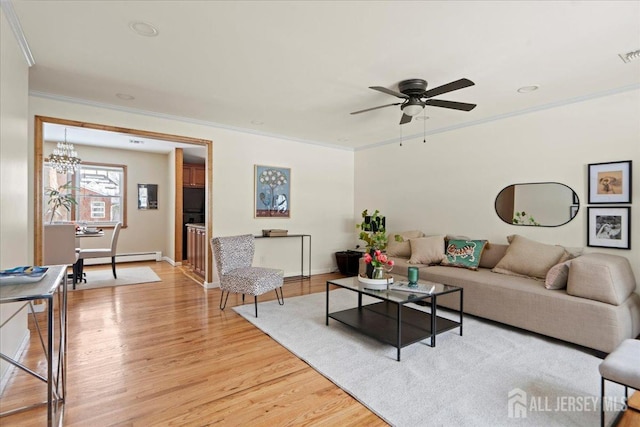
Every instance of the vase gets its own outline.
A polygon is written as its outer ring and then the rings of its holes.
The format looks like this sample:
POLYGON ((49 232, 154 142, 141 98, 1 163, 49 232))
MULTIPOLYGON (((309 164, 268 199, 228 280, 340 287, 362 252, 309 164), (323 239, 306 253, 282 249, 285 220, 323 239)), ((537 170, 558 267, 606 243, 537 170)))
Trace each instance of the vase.
MULTIPOLYGON (((367 263, 366 266, 366 271, 365 271, 367 279, 368 278, 373 278, 373 274, 374 266, 369 263, 367 263)), ((376 250, 372 249, 369 252, 369 253, 373 259, 375 256, 375 251, 376 250)))
POLYGON ((372 277, 370 278, 375 279, 384 279, 385 277, 385 269, 382 267, 375 267, 373 268, 372 277))

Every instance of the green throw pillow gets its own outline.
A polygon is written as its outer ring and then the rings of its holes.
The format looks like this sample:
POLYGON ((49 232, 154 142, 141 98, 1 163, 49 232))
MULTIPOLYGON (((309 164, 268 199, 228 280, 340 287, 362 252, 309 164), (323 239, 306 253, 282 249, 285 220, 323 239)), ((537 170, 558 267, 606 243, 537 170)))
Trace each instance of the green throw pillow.
POLYGON ((488 242, 485 240, 448 240, 445 250, 445 258, 441 264, 443 265, 467 268, 473 270, 477 270, 479 265, 482 252, 488 242))

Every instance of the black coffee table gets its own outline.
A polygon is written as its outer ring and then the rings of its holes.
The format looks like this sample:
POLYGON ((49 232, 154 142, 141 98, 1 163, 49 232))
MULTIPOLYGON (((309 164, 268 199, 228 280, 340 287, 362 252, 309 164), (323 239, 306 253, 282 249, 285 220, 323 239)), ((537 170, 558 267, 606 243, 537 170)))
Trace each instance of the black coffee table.
POLYGON ((436 335, 458 327, 461 337, 463 333, 463 289, 459 287, 423 281, 418 282, 423 287, 434 288, 431 293, 417 293, 395 290, 372 290, 366 289, 364 284, 359 282, 356 276, 347 278, 330 280, 326 282, 326 325, 329 325, 329 317, 351 327, 360 332, 397 348, 397 362, 401 357, 401 348, 420 341, 430 338, 429 346, 436 347, 436 335), (335 312, 329 312, 330 300, 330 285, 350 290, 357 294, 357 307, 335 312), (459 292, 459 322, 437 316, 437 297, 455 292, 459 292), (430 299, 431 313, 416 309, 405 304, 412 303, 419 303, 430 299), (362 305, 362 295, 366 295, 376 298, 380 302, 362 305))

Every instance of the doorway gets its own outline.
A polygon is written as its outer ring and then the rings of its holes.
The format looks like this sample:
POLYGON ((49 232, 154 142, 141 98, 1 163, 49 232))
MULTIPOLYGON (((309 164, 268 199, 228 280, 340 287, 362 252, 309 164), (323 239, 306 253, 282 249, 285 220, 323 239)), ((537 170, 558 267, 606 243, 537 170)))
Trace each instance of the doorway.
MULTIPOLYGON (((45 126, 49 124, 123 134, 133 137, 148 138, 165 142, 174 146, 201 147, 206 148, 205 169, 206 176, 205 193, 206 205, 211 206, 212 196, 212 159, 213 145, 212 141, 176 135, 90 123, 64 119, 40 116, 35 116, 34 171, 34 263, 39 266, 42 262, 43 232, 43 174, 45 126)), ((183 166, 183 149, 174 148, 175 154, 174 167, 175 171, 173 195, 174 194, 173 230, 168 230, 169 233, 174 231, 168 240, 173 242, 173 261, 180 264, 182 257, 183 212, 182 207, 183 166)), ((205 259, 205 282, 210 282, 212 278, 212 263, 211 250, 207 246, 207 253, 205 259)), ((212 235, 212 209, 206 209, 205 221, 206 237, 208 241, 212 235)))

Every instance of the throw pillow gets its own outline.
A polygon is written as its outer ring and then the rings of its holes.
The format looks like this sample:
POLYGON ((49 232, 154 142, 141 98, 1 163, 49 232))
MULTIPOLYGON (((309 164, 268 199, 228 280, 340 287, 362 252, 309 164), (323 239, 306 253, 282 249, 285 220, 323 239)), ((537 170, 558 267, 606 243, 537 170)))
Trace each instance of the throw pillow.
POLYGON ((411 251, 411 257, 409 260, 409 264, 439 264, 444 258, 444 235, 434 236, 419 238, 414 238, 409 240, 411 251))
POLYGON ((409 241, 412 238, 419 238, 424 236, 424 233, 418 230, 412 230, 410 231, 405 231, 397 233, 389 233, 388 238, 388 242, 386 250, 387 255, 390 256, 404 257, 409 258, 411 255, 411 249, 409 241), (403 240, 399 242, 395 239, 395 235, 399 235, 403 240))
POLYGON ((564 289, 567 285, 568 278, 571 261, 561 262, 557 264, 550 268, 546 276, 545 283, 545 288, 553 290, 564 289))
POLYGON ((458 240, 454 239, 448 241, 445 252, 445 257, 441 264, 443 265, 467 268, 473 270, 477 270, 479 265, 482 253, 487 243, 487 240, 458 240))
POLYGON ((519 235, 514 235, 504 257, 499 262, 492 270, 497 273, 515 275, 523 275, 544 280, 549 269, 559 262, 564 253, 564 248, 558 246, 545 244, 531 240, 519 235))

